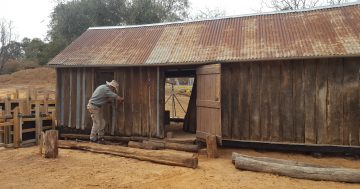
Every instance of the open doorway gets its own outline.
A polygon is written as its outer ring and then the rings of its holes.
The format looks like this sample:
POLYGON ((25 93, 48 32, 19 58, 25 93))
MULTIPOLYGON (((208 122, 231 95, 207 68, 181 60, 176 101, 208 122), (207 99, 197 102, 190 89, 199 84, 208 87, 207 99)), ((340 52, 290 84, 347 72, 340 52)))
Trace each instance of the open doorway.
POLYGON ((195 140, 196 136, 196 83, 196 73, 195 69, 167 69, 165 73, 165 133, 167 138, 172 138, 175 140, 195 140))

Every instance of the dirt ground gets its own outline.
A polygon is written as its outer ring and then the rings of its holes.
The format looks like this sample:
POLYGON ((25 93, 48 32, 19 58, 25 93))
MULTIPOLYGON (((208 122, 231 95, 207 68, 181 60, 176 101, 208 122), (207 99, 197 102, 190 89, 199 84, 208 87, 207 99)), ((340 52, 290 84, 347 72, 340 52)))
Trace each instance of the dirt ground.
MULTIPOLYGON (((8 149, 0 148, 0 188, 115 188, 251 188, 295 188, 316 188, 320 189, 337 188, 341 189, 354 188, 360 189, 360 185, 354 184, 294 179, 286 177, 268 174, 236 170, 231 162, 231 152, 234 151, 248 155, 272 157, 331 166, 337 166, 360 169, 360 160, 354 160, 335 157, 330 157, 317 159, 313 157, 299 154, 264 152, 259 152, 251 150, 242 150, 222 149, 220 158, 212 160, 200 155, 199 165, 198 169, 193 169, 162 165, 131 159, 87 152, 60 149, 60 155, 58 159, 44 159, 39 155, 37 146, 17 149, 8 149)), ((36 68, 38 69, 25 70, 9 75, 0 75, 0 96, 18 89, 24 91, 29 87, 35 88, 41 91, 55 91, 55 73, 53 69, 47 68, 36 68)), ((189 97, 182 95, 177 95, 186 109, 189 97)), ((176 106, 178 113, 182 116, 180 107, 176 106)), ((171 106, 167 105, 167 109, 171 109, 171 106)), ((169 89, 166 94, 169 95, 169 89)))
MULTIPOLYGON (((276 175, 236 170, 231 162, 231 149, 225 149, 221 150, 221 157, 217 159, 212 160, 200 155, 199 167, 196 169, 162 165, 131 159, 107 155, 71 150, 60 149, 58 159, 45 159, 38 155, 38 147, 30 147, 18 149, 0 149, 0 184, 1 188, 111 188, 251 188, 257 189, 266 188, 290 188, 294 189, 301 188, 315 188, 322 189, 337 188, 346 189, 355 188, 359 189, 360 185, 354 184, 296 179, 276 175)), ((258 152, 251 150, 234 150, 240 153, 256 156, 264 156, 303 161, 303 162, 314 163, 331 166, 340 166, 360 169, 360 164, 359 160, 352 160, 334 157, 317 159, 310 156, 269 152, 258 152)))

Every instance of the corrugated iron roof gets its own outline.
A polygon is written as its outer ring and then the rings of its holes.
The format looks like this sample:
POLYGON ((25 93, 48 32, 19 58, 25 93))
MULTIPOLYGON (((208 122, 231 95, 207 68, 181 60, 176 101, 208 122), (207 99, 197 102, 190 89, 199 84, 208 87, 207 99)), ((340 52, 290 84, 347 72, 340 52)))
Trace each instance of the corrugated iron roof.
POLYGON ((55 66, 102 66, 113 65, 117 66, 148 65, 197 64, 215 62, 228 62, 262 60, 290 59, 295 58, 360 56, 360 3, 341 6, 308 10, 223 18, 218 19, 188 22, 168 23, 138 26, 90 28, 53 59, 49 64, 55 66))

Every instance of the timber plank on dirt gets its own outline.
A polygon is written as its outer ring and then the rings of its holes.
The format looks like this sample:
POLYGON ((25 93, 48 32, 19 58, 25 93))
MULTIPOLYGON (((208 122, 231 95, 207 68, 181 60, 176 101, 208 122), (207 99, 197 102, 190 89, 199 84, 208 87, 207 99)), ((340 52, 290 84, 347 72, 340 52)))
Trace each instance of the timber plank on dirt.
POLYGON ((198 162, 198 157, 196 154, 184 152, 172 151, 168 150, 154 151, 145 150, 134 148, 130 148, 121 146, 111 145, 104 145, 92 143, 82 142, 80 143, 72 141, 68 141, 60 140, 59 143, 59 148, 69 149, 82 150, 96 153, 100 153, 114 155, 123 157, 130 158, 162 164, 166 165, 179 166, 191 168, 197 168, 198 162))

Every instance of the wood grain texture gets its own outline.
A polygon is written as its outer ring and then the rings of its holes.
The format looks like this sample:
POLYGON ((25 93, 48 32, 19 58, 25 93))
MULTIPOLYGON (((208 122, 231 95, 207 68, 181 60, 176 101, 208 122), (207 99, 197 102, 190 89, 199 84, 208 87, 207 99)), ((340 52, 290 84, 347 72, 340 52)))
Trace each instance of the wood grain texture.
POLYGON ((287 61, 285 61, 281 63, 280 81, 280 125, 281 141, 293 142, 295 139, 295 132, 293 118, 294 118, 293 113, 294 113, 293 108, 294 110, 293 101, 293 64, 287 61))
POLYGON ((262 64, 261 73, 260 94, 260 105, 261 109, 260 114, 261 119, 260 123, 261 127, 261 140, 263 141, 267 141, 270 139, 271 119, 271 107, 272 103, 271 102, 271 98, 270 94, 272 89, 271 88, 271 67, 270 65, 266 63, 267 64, 262 64))
POLYGON ((249 122, 250 132, 250 140, 260 140, 261 138, 261 127, 260 123, 261 119, 260 114, 260 93, 261 69, 260 64, 261 63, 257 62, 256 63, 250 64, 250 75, 249 94, 249 98, 250 118, 249 122))
POLYGON ((231 92, 232 82, 231 83, 232 74, 230 64, 226 64, 222 66, 221 83, 222 91, 227 91, 221 93, 221 100, 222 104, 221 111, 222 119, 221 117, 222 133, 223 138, 230 139, 231 137, 231 127, 232 127, 231 123, 232 117, 231 119, 232 104, 232 100, 231 102, 232 97, 231 92))
POLYGON ((327 115, 328 117, 327 111, 328 89, 328 74, 329 68, 328 61, 329 60, 325 59, 324 60, 320 60, 316 62, 316 105, 315 118, 316 116, 315 124, 317 128, 316 132, 316 136, 317 142, 315 143, 322 144, 326 144, 327 142, 328 128, 327 115))
POLYGON ((316 62, 312 60, 307 60, 305 61, 304 62, 304 73, 303 77, 304 81, 304 87, 305 107, 304 105, 305 111, 305 143, 316 143, 316 136, 315 115, 315 106, 316 100, 315 102, 316 92, 316 62))
POLYGON ((336 144, 343 144, 343 135, 344 131, 343 126, 343 98, 342 94, 343 76, 343 63, 341 59, 329 59, 328 95, 327 101, 328 101, 327 111, 328 131, 327 143, 336 144))
POLYGON ((343 122, 344 130, 343 136, 344 140, 344 145, 352 145, 359 146, 359 136, 360 112, 359 106, 360 104, 360 82, 359 84, 360 59, 352 58, 354 59, 349 59, 344 61, 344 79, 343 92, 344 114, 344 124, 343 122))
POLYGON ((303 143, 305 142, 304 138, 305 124, 304 120, 305 116, 304 106, 305 104, 304 92, 303 71, 304 70, 303 61, 299 60, 301 61, 294 62, 293 65, 293 125, 295 134, 294 137, 294 142, 303 143))

